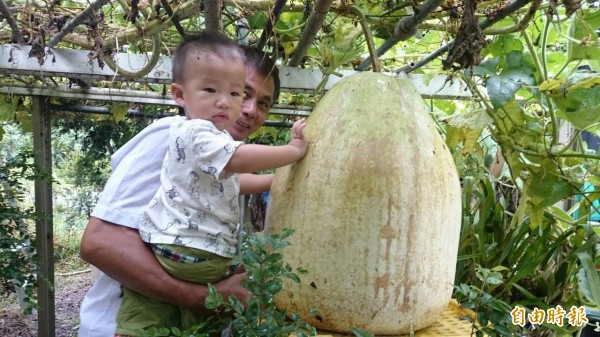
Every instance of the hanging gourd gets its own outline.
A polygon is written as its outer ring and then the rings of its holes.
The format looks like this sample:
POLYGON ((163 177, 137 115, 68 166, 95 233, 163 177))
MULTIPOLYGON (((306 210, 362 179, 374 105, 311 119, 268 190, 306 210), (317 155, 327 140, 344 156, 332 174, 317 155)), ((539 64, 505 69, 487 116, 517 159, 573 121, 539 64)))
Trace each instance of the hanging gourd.
POLYGON ((453 287, 461 222, 461 192, 458 174, 451 155, 425 108, 424 102, 409 80, 397 78, 378 73, 365 72, 342 79, 324 96, 307 121, 306 131, 310 143, 305 156, 301 161, 277 170, 271 192, 266 222, 268 234, 281 232, 285 227, 296 230, 289 240, 291 245, 283 251, 285 261, 293 266, 308 269, 300 284, 286 281, 284 291, 276 299, 277 306, 288 311, 301 313, 314 326, 322 330, 349 332, 352 326, 379 335, 395 335, 421 329, 434 323, 448 306, 453 287), (316 306, 320 313, 312 318, 308 315, 311 306, 316 306))

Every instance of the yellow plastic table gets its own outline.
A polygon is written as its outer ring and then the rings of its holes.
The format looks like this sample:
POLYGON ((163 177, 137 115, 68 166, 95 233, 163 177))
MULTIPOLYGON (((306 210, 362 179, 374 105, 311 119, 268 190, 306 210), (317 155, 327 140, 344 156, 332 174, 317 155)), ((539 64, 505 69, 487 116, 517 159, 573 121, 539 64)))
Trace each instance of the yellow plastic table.
MULTIPOLYGON (((431 337, 435 336, 452 337, 470 337, 474 332, 472 324, 469 319, 473 319, 475 316, 471 310, 461 307, 453 298, 447 308, 440 317, 434 324, 427 328, 415 331, 413 335, 408 334, 393 336, 389 337, 431 337)), ((317 335, 319 337, 340 337, 355 336, 352 334, 343 334, 324 331, 319 331, 317 335)))

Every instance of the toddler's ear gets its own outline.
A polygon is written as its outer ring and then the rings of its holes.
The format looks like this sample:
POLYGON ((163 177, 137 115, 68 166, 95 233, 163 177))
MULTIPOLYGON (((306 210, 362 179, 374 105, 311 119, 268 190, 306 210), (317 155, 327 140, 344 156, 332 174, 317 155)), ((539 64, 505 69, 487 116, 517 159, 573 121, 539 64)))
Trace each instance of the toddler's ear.
POLYGON ((171 86, 171 91, 172 97, 176 103, 178 105, 181 107, 185 107, 185 103, 182 84, 181 85, 177 83, 172 83, 171 86))

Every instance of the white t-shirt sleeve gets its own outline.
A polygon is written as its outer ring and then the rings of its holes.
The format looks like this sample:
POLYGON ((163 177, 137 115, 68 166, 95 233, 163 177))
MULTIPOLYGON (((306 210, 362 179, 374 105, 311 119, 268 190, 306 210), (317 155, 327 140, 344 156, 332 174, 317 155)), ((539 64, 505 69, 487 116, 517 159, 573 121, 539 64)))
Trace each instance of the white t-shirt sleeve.
POLYGON ((237 148, 243 142, 234 141, 226 131, 220 131, 216 129, 212 123, 202 120, 194 120, 193 126, 190 131, 190 139, 188 140, 191 147, 191 151, 195 165, 202 172, 209 175, 215 180, 219 181, 223 179, 228 178, 231 174, 224 171, 225 166, 226 166, 237 148))
POLYGON ((148 203, 154 195, 160 184, 160 171, 167 149, 169 133, 169 127, 174 119, 183 117, 175 116, 160 119, 144 129, 116 152, 112 157, 111 162, 113 171, 105 186, 103 191, 91 215, 112 223, 133 228, 137 228, 143 212, 148 203))

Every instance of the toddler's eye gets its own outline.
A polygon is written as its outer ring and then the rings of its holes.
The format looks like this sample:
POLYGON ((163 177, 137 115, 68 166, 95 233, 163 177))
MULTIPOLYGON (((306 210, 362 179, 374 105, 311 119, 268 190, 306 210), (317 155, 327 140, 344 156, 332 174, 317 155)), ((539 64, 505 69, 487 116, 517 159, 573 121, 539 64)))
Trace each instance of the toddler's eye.
MULTIPOLYGON (((241 96, 240 95, 240 93, 238 92, 231 92, 231 95, 235 97, 241 96)), ((242 95, 244 95, 243 93, 242 95)))
POLYGON ((212 93, 216 92, 215 89, 211 88, 204 88, 203 91, 206 91, 212 93))

